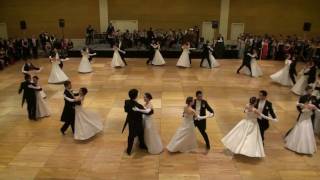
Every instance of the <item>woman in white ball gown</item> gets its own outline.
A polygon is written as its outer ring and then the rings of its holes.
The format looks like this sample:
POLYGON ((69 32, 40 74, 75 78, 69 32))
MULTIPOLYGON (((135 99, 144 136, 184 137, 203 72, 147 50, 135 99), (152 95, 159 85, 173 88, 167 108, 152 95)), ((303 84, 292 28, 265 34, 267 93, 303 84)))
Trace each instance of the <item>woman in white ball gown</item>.
POLYGON ((144 104, 145 109, 144 110, 136 108, 132 109, 135 111, 138 111, 144 113, 143 115, 144 129, 144 140, 147 147, 149 153, 152 154, 159 154, 163 151, 163 147, 161 139, 157 129, 156 128, 153 122, 152 114, 154 113, 153 108, 153 106, 151 102, 152 96, 150 93, 145 93, 144 96, 145 106, 144 104))
POLYGON ((190 50, 194 49, 195 48, 190 48, 190 43, 188 42, 186 43, 183 45, 182 44, 182 49, 183 49, 182 53, 176 65, 176 66, 181 67, 187 68, 191 67, 191 63, 189 55, 190 55, 190 50))
MULTIPOLYGON (((212 47, 208 46, 209 50, 209 56, 211 63, 211 67, 214 68, 219 67, 220 65, 218 61, 217 61, 213 55, 213 51, 214 51, 212 47)), ((208 65, 208 61, 204 61, 202 65, 202 67, 210 68, 209 63, 208 65)))
POLYGON ((85 97, 88 91, 87 88, 80 88, 79 93, 79 98, 75 100, 77 101, 81 101, 80 105, 76 105, 75 108, 75 126, 74 139, 79 140, 86 140, 94 136, 103 130, 103 123, 102 119, 97 113, 89 111, 83 108, 82 105, 85 97))
POLYGON ((292 88, 291 91, 297 95, 304 95, 305 89, 308 85, 308 75, 305 75, 306 72, 307 74, 310 70, 309 66, 307 64, 306 67, 299 72, 300 77, 299 78, 296 83, 292 88))
POLYGON ((158 40, 156 44, 156 45, 151 44, 151 45, 155 50, 155 54, 153 59, 151 63, 153 65, 160 66, 165 64, 166 63, 160 52, 160 44, 158 40))
POLYGON ((81 50, 82 58, 78 68, 78 72, 81 73, 88 73, 92 72, 92 69, 91 64, 89 60, 90 56, 92 56, 96 55, 96 53, 92 54, 90 54, 89 49, 90 48, 83 48, 85 49, 81 50))
MULTIPOLYGON (((36 119, 47 117, 51 115, 51 112, 47 103, 43 96, 43 92, 42 90, 40 91, 36 91, 36 119)), ((39 78, 37 76, 33 76, 33 81, 34 87, 38 89, 42 89, 40 85, 39 84, 39 78)))
POLYGON ((65 73, 63 71, 61 67, 62 67, 62 61, 64 61, 60 59, 58 53, 55 53, 55 58, 54 58, 51 56, 49 57, 52 64, 51 72, 49 76, 48 83, 54 83, 52 84, 58 83, 62 83, 68 80, 69 79, 65 73))
POLYGON ((291 62, 292 63, 291 57, 288 53, 286 60, 285 59, 285 64, 283 68, 277 72, 271 75, 270 77, 272 80, 273 81, 280 84, 284 86, 293 86, 293 83, 290 77, 289 71, 290 67, 291 62))
MULTIPOLYGON (((317 80, 312 86, 312 96, 313 96, 318 100, 320 100, 320 74, 318 74, 317 80)), ((314 126, 314 133, 318 135, 320 138, 320 111, 315 111, 314 126)))
POLYGON ((181 124, 167 146, 167 150, 172 153, 177 152, 189 152, 193 151, 198 147, 196 137, 194 130, 195 129, 194 124, 194 118, 196 117, 197 120, 200 120, 208 118, 213 116, 214 115, 210 114, 206 116, 201 116, 197 115, 195 111, 192 107, 192 106, 194 102, 193 97, 188 97, 186 100, 186 105, 184 108, 182 124, 181 124))
POLYGON ((293 129, 290 130, 287 134, 285 138, 285 147, 295 152, 303 154, 311 154, 315 153, 317 149, 313 128, 311 117, 313 113, 314 110, 318 111, 317 107, 310 103, 310 97, 304 96, 302 96, 300 102, 298 105, 300 113, 299 116, 298 120, 295 125, 293 129))
POLYGON ((114 53, 113 56, 111 64, 111 67, 116 68, 126 67, 125 66, 125 64, 121 57, 120 53, 126 54, 124 53, 127 53, 119 48, 121 45, 120 43, 119 47, 116 45, 113 46, 114 53))
POLYGON ((244 71, 247 75, 251 75, 252 74, 252 77, 259 77, 263 75, 263 73, 261 69, 261 68, 257 62, 256 58, 257 59, 258 57, 257 52, 254 48, 252 51, 252 53, 247 53, 247 55, 251 57, 251 63, 250 61, 251 71, 252 73, 250 73, 250 70, 246 67, 244 67, 244 71))
POLYGON ((257 123, 257 118, 261 116, 266 119, 271 120, 278 121, 276 120, 265 116, 256 109, 255 105, 257 101, 256 97, 251 97, 248 104, 245 108, 246 118, 242 120, 225 136, 221 140, 225 147, 235 154, 241 154, 250 157, 265 157, 265 154, 261 135, 258 122, 257 123))

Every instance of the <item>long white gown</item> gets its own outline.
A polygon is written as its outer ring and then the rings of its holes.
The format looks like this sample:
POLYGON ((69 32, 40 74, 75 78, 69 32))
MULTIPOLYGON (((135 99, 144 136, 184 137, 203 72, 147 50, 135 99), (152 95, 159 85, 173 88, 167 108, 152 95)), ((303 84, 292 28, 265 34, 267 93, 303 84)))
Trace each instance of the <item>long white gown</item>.
MULTIPOLYGON (((263 73, 261 69, 261 68, 257 62, 256 58, 254 57, 251 58, 251 62, 250 64, 252 73, 252 77, 259 77, 263 75, 263 73)), ((244 67, 244 70, 245 74, 250 75, 250 70, 246 67, 244 67)))
POLYGON ((91 64, 89 60, 89 54, 86 52, 82 52, 82 58, 78 68, 78 72, 81 73, 88 73, 92 72, 92 69, 91 64))
POLYGON ((161 54, 159 48, 160 50, 160 48, 159 44, 156 48, 154 57, 151 63, 153 65, 160 66, 166 64, 165 60, 164 59, 161 54))
MULTIPOLYGON (((148 152, 151 154, 160 154, 163 150, 163 146, 160 135, 159 135, 158 131, 154 125, 152 115, 143 115, 144 129, 144 137, 145 143, 148 149, 148 152)), ((145 107, 147 109, 153 109, 152 104, 150 104, 145 107)))
POLYGON ((314 134, 311 117, 313 113, 312 110, 307 109, 303 109, 301 114, 297 122, 294 127, 291 131, 285 138, 285 147, 289 149, 298 153, 305 154, 312 154, 316 152, 317 148, 315 139, 314 134))
POLYGON ((290 78, 289 71, 290 65, 292 62, 292 61, 287 59, 286 61, 285 59, 285 65, 282 69, 275 73, 270 76, 270 77, 272 80, 273 81, 280 84, 284 86, 293 86, 293 83, 291 79, 290 78))
POLYGON ((49 76, 48 83, 61 83, 67 81, 69 79, 60 67, 59 64, 60 62, 56 60, 53 60, 52 62, 52 66, 50 75, 49 76))
POLYGON ((235 154, 241 154, 250 157, 265 157, 265 154, 263 144, 257 119, 259 115, 252 111, 246 111, 246 118, 242 120, 225 136, 221 140, 225 147, 226 147, 235 154))
POLYGON ((42 91, 36 91, 36 116, 37 120, 39 118, 47 117, 51 115, 51 112, 49 107, 41 92, 44 92, 42 91))
MULTIPOLYGON (((211 51, 209 52, 209 56, 211 63, 211 67, 214 68, 221 66, 220 65, 213 55, 211 51)), ((207 68, 211 68, 210 67, 207 60, 204 60, 202 66, 207 68)))
POLYGON ((308 75, 304 75, 304 72, 306 72, 310 69, 306 69, 302 70, 299 74, 300 74, 300 77, 296 83, 292 88, 291 91, 296 94, 299 95, 303 95, 305 91, 305 89, 308 85, 308 75))
MULTIPOLYGON (((75 108, 75 126, 74 139, 79 140, 85 140, 90 138, 94 136, 103 130, 103 123, 102 119, 99 114, 87 110, 82 107, 82 105, 76 105, 75 108)), ((83 98, 81 103, 82 104, 83 102, 83 98)))
POLYGON ((184 67, 187 68, 191 67, 190 62, 189 56, 190 52, 188 47, 184 47, 186 48, 183 48, 182 54, 180 56, 177 62, 176 66, 180 67, 184 67))
POLYGON ((170 152, 189 152, 194 150, 198 147, 196 137, 194 130, 195 129, 194 124, 193 115, 192 115, 185 113, 183 118, 182 123, 176 132, 167 146, 167 150, 170 152))
POLYGON ((118 67, 124 67, 125 65, 119 53, 119 50, 117 49, 115 49, 114 52, 111 64, 111 67, 115 68, 118 67))

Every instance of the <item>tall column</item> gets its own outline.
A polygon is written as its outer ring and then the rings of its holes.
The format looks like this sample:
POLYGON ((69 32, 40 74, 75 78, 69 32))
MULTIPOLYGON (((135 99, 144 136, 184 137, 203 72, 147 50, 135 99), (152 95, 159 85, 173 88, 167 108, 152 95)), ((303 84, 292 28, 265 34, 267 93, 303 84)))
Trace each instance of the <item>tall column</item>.
POLYGON ((228 39, 227 34, 228 36, 228 24, 229 14, 230 4, 230 0, 221 0, 220 15, 219 32, 225 39, 228 39))
POLYGON ((99 0, 99 8, 100 24, 100 32, 102 32, 106 31, 108 24, 108 0, 99 0))

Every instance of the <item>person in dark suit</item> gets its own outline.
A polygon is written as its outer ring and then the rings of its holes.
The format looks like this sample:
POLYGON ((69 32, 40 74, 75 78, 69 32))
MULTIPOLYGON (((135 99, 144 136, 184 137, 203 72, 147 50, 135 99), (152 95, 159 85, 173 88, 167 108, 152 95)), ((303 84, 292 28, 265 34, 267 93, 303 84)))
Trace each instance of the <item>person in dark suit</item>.
POLYGON ((152 39, 151 42, 152 43, 148 45, 148 59, 146 63, 148 65, 151 63, 154 57, 155 53, 155 48, 154 48, 156 45, 156 43, 154 39, 152 39))
POLYGON ((289 74, 291 81, 292 79, 293 84, 297 83, 296 82, 295 77, 297 76, 296 65, 297 61, 295 55, 291 60, 292 62, 289 67, 289 74))
POLYGON ((209 45, 209 41, 205 41, 207 42, 204 44, 203 43, 202 52, 202 58, 200 63, 200 67, 202 67, 202 64, 205 58, 207 60, 209 65, 210 69, 212 68, 211 65, 212 65, 211 62, 210 58, 209 57, 209 52, 211 51, 209 45))
POLYGON ((23 106, 25 101, 27 102, 27 104, 28 118, 31 120, 36 120, 36 92, 34 91, 39 91, 43 90, 41 88, 37 88, 31 81, 31 76, 28 74, 26 74, 25 77, 25 81, 20 84, 20 89, 19 87, 18 93, 21 94, 23 90, 22 106, 23 106))
MULTIPOLYGON (((262 89, 259 93, 259 98, 256 103, 255 108, 257 108, 259 112, 266 116, 272 115, 270 116, 274 119, 276 119, 276 116, 273 109, 272 104, 271 102, 267 100, 267 91, 263 90, 262 89)), ((264 143, 264 135, 265 131, 269 128, 269 122, 268 120, 261 117, 257 117, 259 118, 257 120, 259 125, 261 136, 264 143)))
POLYGON ((251 64, 251 56, 249 56, 249 51, 245 52, 245 53, 241 66, 238 68, 237 73, 238 74, 239 74, 241 69, 245 66, 248 68, 251 74, 252 77, 251 64))
POLYGON ((25 75, 30 73, 28 72, 30 71, 36 71, 40 70, 40 68, 35 66, 32 64, 30 59, 26 59, 25 63, 22 68, 22 71, 25 75))
POLYGON ((144 131, 143 124, 142 113, 137 111, 134 111, 133 108, 144 109, 143 105, 139 104, 136 100, 138 96, 138 90, 136 89, 131 89, 128 94, 130 99, 129 100, 125 100, 124 110, 127 114, 126 120, 122 131, 123 132, 127 124, 128 124, 129 128, 128 140, 128 144, 126 152, 129 156, 131 154, 132 148, 134 142, 134 138, 138 135, 139 143, 139 147, 142 149, 147 149, 147 148, 144 141, 144 131))
POLYGON ((32 36, 31 40, 30 38, 30 42, 29 44, 31 45, 32 53, 33 58, 36 59, 38 58, 38 54, 39 42, 35 37, 36 36, 32 36))
MULTIPOLYGON (((195 99, 193 104, 192 107, 196 112, 199 116, 206 116, 206 111, 208 111, 213 114, 214 114, 214 112, 213 110, 207 102, 207 101, 203 99, 203 94, 201 91, 197 91, 196 94, 196 99, 195 99)), ((201 119, 203 120, 194 120, 194 123, 196 127, 197 127, 204 139, 206 144, 206 148, 209 149, 210 149, 210 142, 208 136, 206 132, 206 119, 201 119)))
POLYGON ((316 77, 317 69, 315 65, 314 61, 310 61, 308 62, 309 70, 309 71, 304 73, 304 75, 308 75, 308 84, 312 84, 316 81, 316 77))
POLYGON ((64 124, 61 128, 60 131, 64 136, 66 130, 71 126, 72 132, 74 133, 75 114, 75 105, 81 103, 80 100, 79 100, 74 97, 79 95, 75 93, 74 92, 73 94, 71 81, 65 81, 64 84, 65 89, 64 94, 64 99, 65 103, 63 111, 61 117, 61 121, 65 123, 64 124))

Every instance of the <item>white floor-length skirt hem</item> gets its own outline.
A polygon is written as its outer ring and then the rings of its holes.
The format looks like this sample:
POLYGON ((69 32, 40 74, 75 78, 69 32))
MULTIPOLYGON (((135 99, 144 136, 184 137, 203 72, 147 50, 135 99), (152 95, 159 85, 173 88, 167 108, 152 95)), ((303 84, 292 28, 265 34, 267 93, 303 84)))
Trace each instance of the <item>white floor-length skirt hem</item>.
POLYGON ((154 57, 151 64, 156 66, 160 66, 166 64, 166 63, 159 50, 156 50, 154 57))
POLYGON ((144 124, 144 137, 145 143, 150 154, 160 154, 162 151, 163 153, 163 147, 162 143, 161 138, 157 130, 154 126, 151 116, 149 116, 145 115, 143 120, 144 124))
POLYGON ((59 66, 59 63, 58 62, 54 62, 53 61, 52 66, 51 72, 49 76, 48 83, 56 84, 58 83, 62 83, 68 80, 69 79, 63 71, 59 66))
POLYGON ((295 152, 302 154, 313 154, 317 151, 317 147, 314 135, 312 123, 311 118, 310 119, 302 120, 297 122, 295 126, 291 131, 285 138, 285 147, 295 152))
POLYGON ((74 139, 79 140, 86 140, 94 136, 103 130, 103 125, 102 118, 96 113, 85 110, 80 106, 76 106, 75 111, 75 126, 74 139))
POLYGON ((124 67, 125 65, 120 55, 118 50, 115 50, 113 56, 111 64, 111 67, 116 68, 124 67))
POLYGON ((78 72, 81 73, 91 73, 93 71, 91 65, 91 64, 88 59, 87 57, 82 57, 81 61, 78 68, 78 72))
POLYGON ((257 121, 244 119, 245 120, 242 120, 221 140, 225 147, 235 154, 241 154, 250 157, 255 157, 260 158, 265 157, 265 154, 262 140, 258 123, 256 122, 257 121))
POLYGON ((190 68, 191 67, 190 62, 189 55, 189 51, 187 50, 183 50, 183 51, 176 65, 178 67, 190 68))
POLYGON ((305 91, 305 89, 308 84, 307 79, 308 77, 304 75, 302 75, 298 80, 294 86, 292 87, 291 91, 297 95, 303 95, 305 91))
POLYGON ((49 117, 51 114, 51 112, 46 101, 43 98, 41 94, 41 91, 37 91, 39 92, 36 92, 36 118, 40 118, 49 117))

